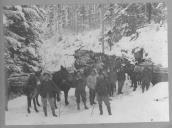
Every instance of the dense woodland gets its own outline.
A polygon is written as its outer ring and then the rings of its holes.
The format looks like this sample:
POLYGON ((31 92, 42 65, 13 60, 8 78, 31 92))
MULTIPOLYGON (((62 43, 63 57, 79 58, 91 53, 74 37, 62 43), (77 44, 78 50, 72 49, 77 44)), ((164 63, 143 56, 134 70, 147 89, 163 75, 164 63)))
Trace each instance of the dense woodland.
POLYGON ((9 75, 15 73, 19 74, 24 73, 31 73, 38 70, 41 66, 41 56, 39 56, 38 48, 44 41, 50 38, 55 34, 59 34, 58 40, 62 40, 64 35, 69 33, 76 35, 83 32, 88 31, 95 29, 101 28, 102 33, 102 37, 99 39, 102 43, 102 50, 104 50, 104 41, 106 38, 110 47, 110 51, 114 43, 118 43, 119 40, 126 36, 133 38, 133 34, 136 39, 139 35, 137 29, 141 28, 152 22, 154 22, 163 25, 167 18, 167 8, 165 4, 166 3, 112 3, 110 4, 70 4, 62 4, 41 6, 37 5, 31 6, 27 5, 17 6, 5 6, 3 10, 3 24, 5 44, 5 67, 8 71, 9 75))

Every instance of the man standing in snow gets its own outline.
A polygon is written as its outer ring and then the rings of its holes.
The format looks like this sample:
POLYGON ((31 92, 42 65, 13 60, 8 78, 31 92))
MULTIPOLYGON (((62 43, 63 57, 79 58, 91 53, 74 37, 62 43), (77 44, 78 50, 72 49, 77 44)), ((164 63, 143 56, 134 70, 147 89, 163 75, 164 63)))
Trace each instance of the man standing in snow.
POLYGON ((123 93, 122 90, 124 84, 125 78, 125 73, 124 68, 122 65, 121 67, 117 73, 118 87, 118 94, 122 94, 123 93))
POLYGON ((111 68, 113 69, 109 72, 109 84, 110 82, 109 95, 112 96, 113 96, 113 95, 116 90, 116 86, 117 76, 117 72, 115 68, 111 68))
POLYGON ((90 105, 96 104, 94 100, 95 98, 95 88, 96 84, 97 74, 95 70, 93 70, 89 76, 87 78, 87 86, 89 89, 89 93, 90 105))
POLYGON ((76 85, 75 94, 77 105, 77 109, 80 110, 80 97, 81 97, 84 104, 85 109, 89 109, 88 108, 86 104, 86 90, 85 92, 86 83, 79 70, 76 75, 76 85))
POLYGON ((97 79, 97 83, 95 88, 97 96, 97 100, 99 105, 100 115, 104 115, 103 114, 102 102, 104 102, 107 108, 109 116, 110 115, 112 115, 110 105, 108 94, 108 89, 107 84, 105 80, 105 77, 102 70, 100 70, 99 73, 99 77, 97 79))
POLYGON ((41 100, 43 105, 43 110, 46 117, 47 115, 47 99, 51 107, 52 113, 53 116, 56 117, 58 116, 55 114, 55 106, 54 102, 55 104, 54 99, 55 101, 54 96, 56 92, 60 93, 59 87, 58 89, 55 84, 54 84, 52 80, 51 79, 50 81, 51 77, 49 73, 44 73, 43 76, 43 80, 41 84, 40 89, 41 100))
POLYGON ((148 90, 150 85, 150 83, 152 79, 152 71, 147 67, 145 67, 142 74, 142 92, 143 94, 146 86, 146 90, 148 90))

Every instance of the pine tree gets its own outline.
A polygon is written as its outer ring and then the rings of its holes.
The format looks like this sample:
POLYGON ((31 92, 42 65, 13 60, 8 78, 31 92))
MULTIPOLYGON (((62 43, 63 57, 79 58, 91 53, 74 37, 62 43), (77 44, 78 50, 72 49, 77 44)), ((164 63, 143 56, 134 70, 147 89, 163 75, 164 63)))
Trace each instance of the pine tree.
POLYGON ((40 39, 40 34, 44 32, 41 28, 43 23, 44 23, 45 18, 44 17, 44 12, 37 6, 28 6, 24 5, 26 6, 8 6, 4 7, 4 13, 3 15, 4 21, 3 23, 4 27, 5 45, 6 46, 5 53, 6 68, 12 73, 23 73, 21 72, 29 73, 38 70, 38 69, 40 65, 40 60, 38 52, 38 48, 42 41, 40 39))

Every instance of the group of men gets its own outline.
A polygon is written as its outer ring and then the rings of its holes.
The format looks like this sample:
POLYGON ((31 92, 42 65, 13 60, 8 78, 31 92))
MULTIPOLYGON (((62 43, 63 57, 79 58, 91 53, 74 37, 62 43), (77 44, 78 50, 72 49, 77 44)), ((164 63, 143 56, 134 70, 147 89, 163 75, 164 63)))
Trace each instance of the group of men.
MULTIPOLYGON (((108 89, 107 83, 105 79, 105 75, 102 69, 97 74, 96 70, 93 70, 89 76, 85 79, 80 72, 77 72, 76 77, 76 83, 75 92, 77 107, 78 110, 80 110, 80 98, 83 101, 85 109, 89 109, 88 108, 86 104, 86 85, 87 85, 89 89, 90 105, 96 104, 95 99, 96 94, 97 96, 97 100, 99 105, 100 115, 104 114, 103 113, 102 105, 103 101, 107 107, 108 113, 110 115, 112 115, 110 105, 108 89)), ((43 107, 44 115, 47 116, 47 100, 49 103, 52 111, 52 115, 56 117, 57 116, 55 112, 55 99, 54 97, 58 90, 60 94, 60 91, 54 83, 51 78, 51 75, 48 73, 43 73, 41 84, 39 90, 40 90, 40 94, 43 107)))
MULTIPOLYGON (((100 70, 93 69, 88 77, 84 77, 82 73, 79 70, 76 74, 75 79, 76 80, 75 85, 76 83, 75 90, 75 94, 77 106, 77 109, 80 110, 80 100, 82 99, 84 106, 85 109, 89 109, 86 103, 86 85, 89 89, 89 95, 90 105, 92 105, 96 104, 95 99, 96 96, 99 108, 100 114, 101 115, 103 115, 103 109, 102 107, 103 101, 107 108, 107 110, 109 115, 112 115, 110 104, 110 100, 109 96, 112 96, 113 92, 116 91, 116 83, 118 80, 118 88, 117 93, 119 94, 123 94, 122 89, 124 84, 125 78, 125 71, 123 67, 121 65, 121 68, 117 70, 115 69, 108 71, 104 69, 98 69, 100 70)), ((51 75, 48 73, 44 73, 42 79, 42 81, 40 87, 40 93, 43 106, 43 110, 46 117, 47 115, 47 101, 48 101, 51 107, 52 112, 53 116, 57 116, 55 112, 55 97, 54 99, 56 92, 60 93, 60 89, 55 85, 51 78, 51 75)), ((142 82, 143 86, 142 87, 142 91, 146 87, 147 90, 150 82, 150 73, 148 68, 145 68, 143 75, 146 77, 143 77, 142 82)))
POLYGON ((145 68, 141 71, 133 71, 132 76, 131 74, 131 78, 133 89, 133 91, 135 91, 137 87, 138 84, 140 84, 142 89, 143 94, 146 88, 146 90, 148 90, 151 82, 152 80, 152 76, 153 74, 151 69, 147 67, 143 67, 145 68))
POLYGON ((118 91, 117 89, 118 94, 122 94, 122 88, 124 84, 125 78, 125 73, 123 68, 120 68, 117 73, 116 69, 114 69, 108 72, 107 70, 101 70, 103 69, 98 70, 98 74, 96 71, 97 70, 93 70, 89 76, 88 76, 87 80, 87 84, 86 84, 89 89, 89 93, 90 105, 94 105, 95 103, 95 96, 97 96, 98 106, 99 104, 100 115, 104 114, 103 113, 102 104, 104 102, 107 108, 109 116, 110 115, 112 115, 110 105, 110 100, 109 96, 112 96, 114 91, 116 91, 116 83, 118 80, 118 91))

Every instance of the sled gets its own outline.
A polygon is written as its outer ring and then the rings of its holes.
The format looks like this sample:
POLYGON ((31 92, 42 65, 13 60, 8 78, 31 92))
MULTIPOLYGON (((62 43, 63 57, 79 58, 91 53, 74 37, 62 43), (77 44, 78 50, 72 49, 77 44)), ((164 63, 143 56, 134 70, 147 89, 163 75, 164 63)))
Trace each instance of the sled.
POLYGON ((168 68, 165 68, 160 65, 155 65, 154 63, 150 62, 143 62, 141 63, 136 66, 138 71, 139 68, 139 71, 144 71, 142 70, 146 67, 149 68, 152 72, 152 84, 154 85, 160 82, 168 82, 168 68))

